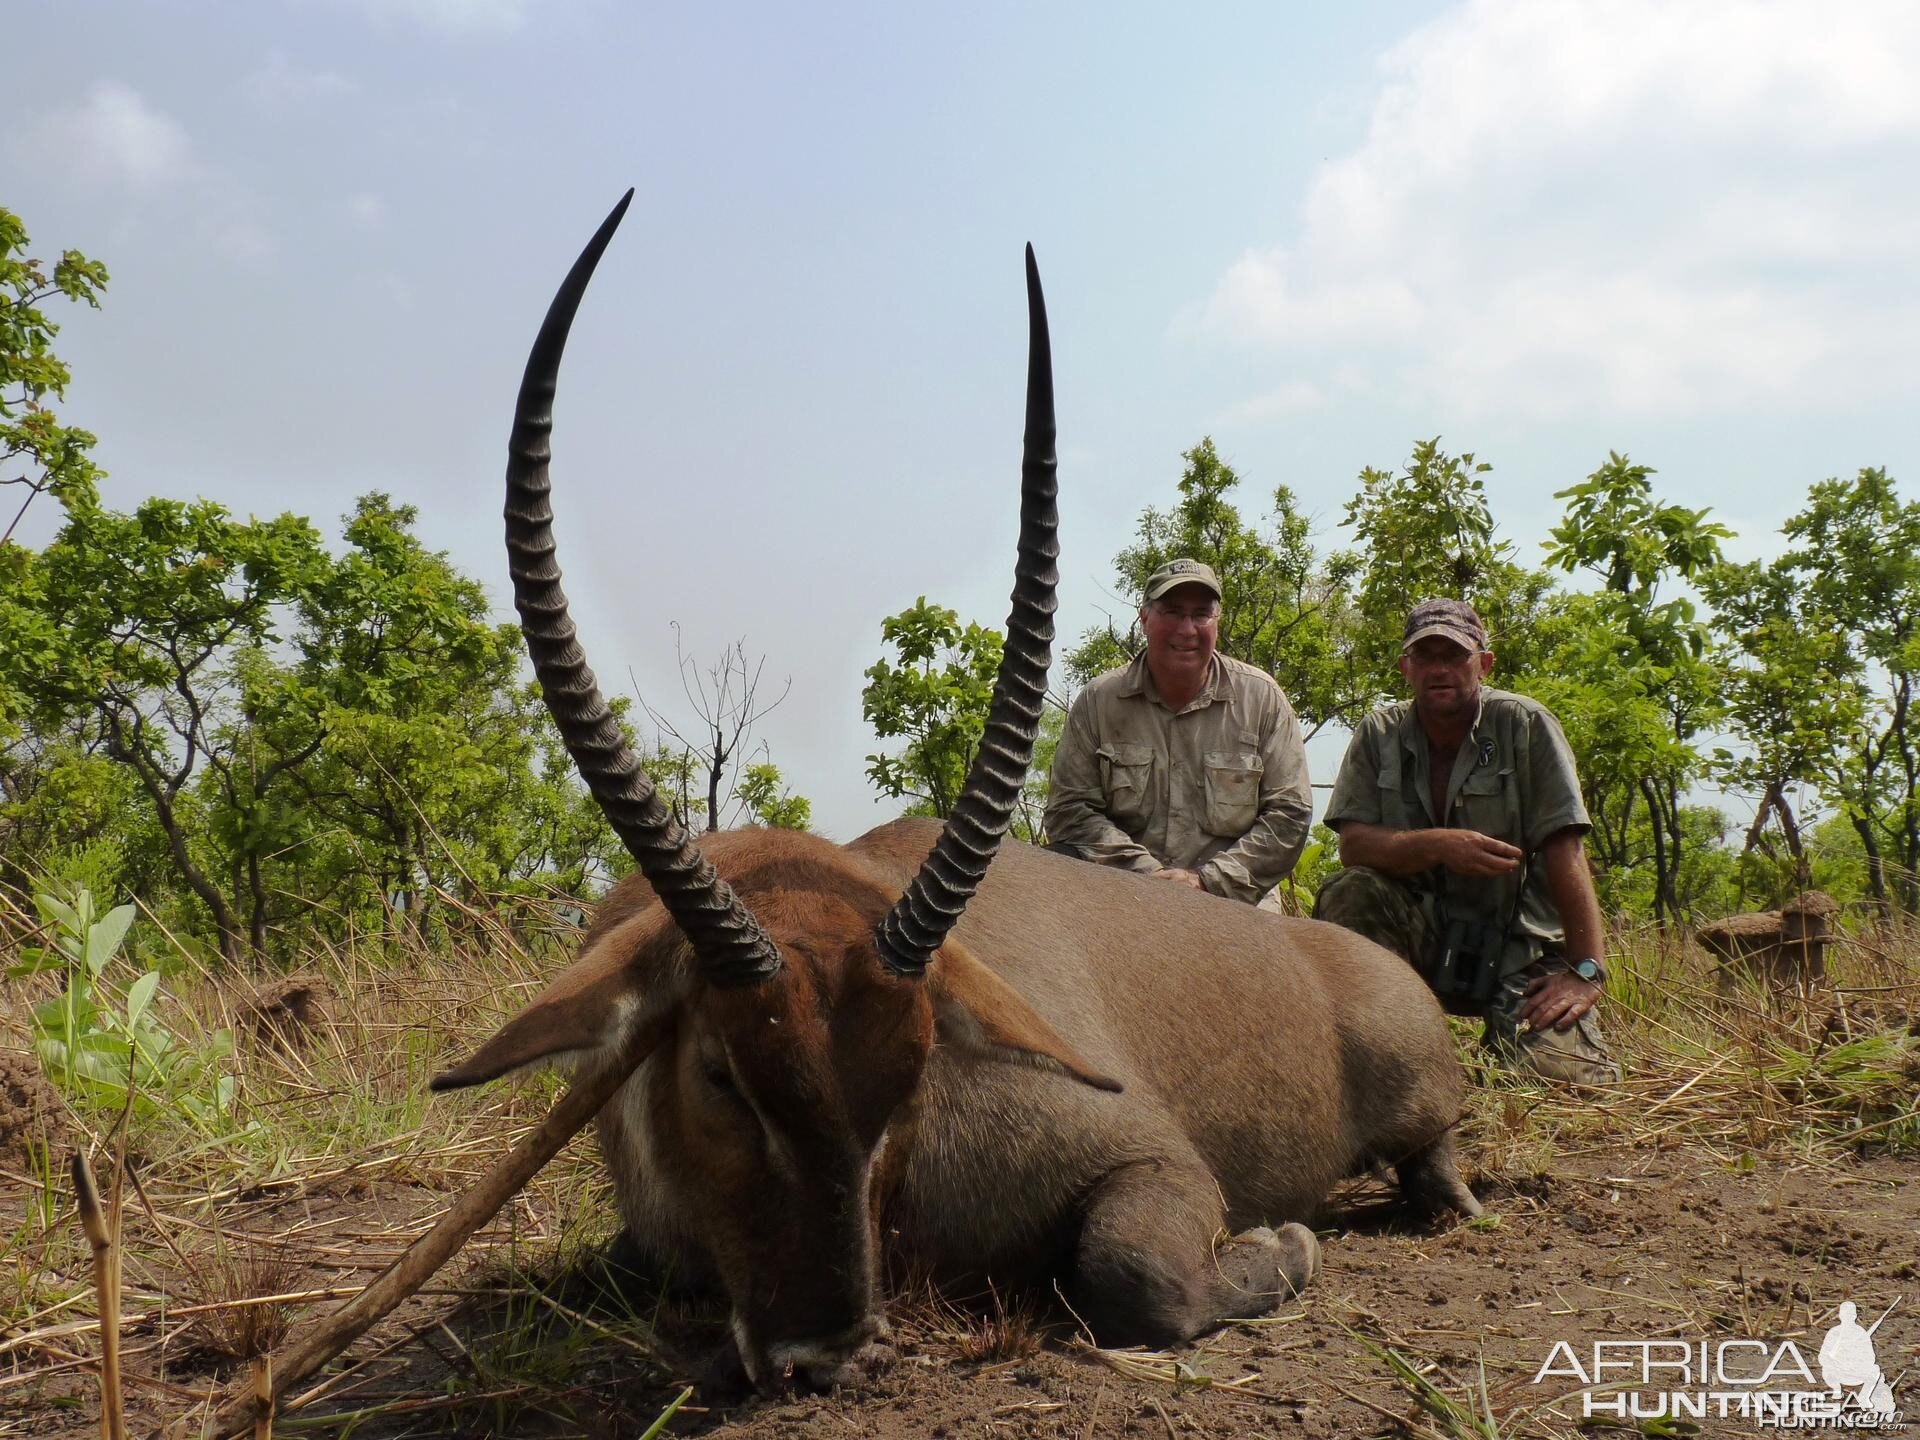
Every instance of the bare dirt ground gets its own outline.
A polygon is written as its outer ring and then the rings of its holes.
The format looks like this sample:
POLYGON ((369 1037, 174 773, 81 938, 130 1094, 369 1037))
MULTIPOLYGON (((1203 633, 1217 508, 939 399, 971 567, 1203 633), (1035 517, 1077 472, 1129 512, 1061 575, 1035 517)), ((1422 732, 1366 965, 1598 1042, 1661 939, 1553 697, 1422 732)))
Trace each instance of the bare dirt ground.
MULTIPOLYGON (((1577 1379, 1532 1380, 1560 1339, 1585 1358, 1602 1338, 1793 1340, 1811 1361, 1840 1301, 1855 1300, 1863 1323, 1895 1304, 1874 1340, 1910 1420, 1920 1420, 1920 1164, 1883 1158, 1858 1162, 1753 1160, 1703 1144, 1580 1139, 1578 1123, 1563 1128, 1549 1160, 1478 1180, 1490 1218, 1432 1233, 1407 1230, 1390 1192, 1368 1181, 1341 1191, 1321 1221, 1325 1270, 1308 1293, 1267 1321, 1232 1326, 1183 1351, 1155 1355, 1097 1350, 1080 1339, 1070 1318, 1031 1298, 957 1306, 920 1294, 893 1302, 898 1362, 843 1392, 767 1400, 700 1385, 700 1360, 721 1338, 716 1316, 621 1290, 599 1246, 537 1280, 503 1273, 514 1245, 543 1235, 552 1195, 524 1195, 457 1275, 451 1271, 349 1354, 358 1366, 274 1427, 278 1435, 640 1437, 689 1382, 694 1390, 663 1433, 739 1437, 938 1437, 1552 1435, 1582 1433, 1577 1379)), ((391 1257, 406 1234, 445 1202, 437 1191, 352 1178, 243 1198, 247 1227, 303 1237, 301 1263, 274 1277, 290 1291, 346 1289, 391 1257)), ((0 1358, 0 1436, 98 1434, 95 1379, 86 1364, 48 1365, 50 1340, 0 1358)), ((222 1369, 176 1325, 162 1348, 150 1324, 128 1327, 132 1434, 186 1415, 222 1369)), ((1754 1435, 1752 1418, 1624 1425, 1617 1433, 1754 1435)), ((77 1360, 92 1348, 79 1333, 66 1342, 77 1360)))

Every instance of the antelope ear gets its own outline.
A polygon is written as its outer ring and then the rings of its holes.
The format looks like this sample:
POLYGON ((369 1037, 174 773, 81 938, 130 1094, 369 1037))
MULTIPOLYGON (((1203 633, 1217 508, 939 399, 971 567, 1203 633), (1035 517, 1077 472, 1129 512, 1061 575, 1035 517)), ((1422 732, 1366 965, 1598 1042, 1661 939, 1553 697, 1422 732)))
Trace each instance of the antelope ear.
POLYGON ((431 1079, 430 1090, 440 1092, 485 1083, 517 1069, 592 1053, 614 1053, 636 1029, 652 1026, 658 1031, 650 1043, 657 1044, 666 1031, 665 1018, 680 987, 674 976, 642 963, 643 955, 661 950, 655 942, 666 913, 657 905, 614 926, 597 938, 523 1011, 507 1023, 465 1061, 431 1079))
POLYGON ((1062 1073, 1096 1089, 1119 1094, 1121 1083, 1094 1070, 1010 985, 951 937, 939 949, 927 977, 939 1041, 984 1059, 1027 1064, 1062 1073))

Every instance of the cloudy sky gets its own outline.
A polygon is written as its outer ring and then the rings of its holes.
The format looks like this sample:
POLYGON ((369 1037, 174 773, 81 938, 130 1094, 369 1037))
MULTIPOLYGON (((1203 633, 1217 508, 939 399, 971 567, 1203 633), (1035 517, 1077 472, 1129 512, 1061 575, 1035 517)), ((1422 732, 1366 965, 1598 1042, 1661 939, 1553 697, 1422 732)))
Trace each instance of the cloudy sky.
POLYGON ((426 540, 502 590, 497 511, 509 406, 534 326, 577 247, 627 185, 639 192, 577 325, 561 389, 555 468, 563 562, 589 649, 607 684, 679 708, 672 621, 699 656, 742 636, 793 689, 762 731, 826 832, 845 839, 892 812, 864 786, 860 673, 879 654, 879 619, 924 595, 997 625, 1011 574, 1024 350, 1021 244, 1035 243, 1053 319, 1062 455, 1063 631, 1071 636, 1115 609, 1110 562, 1145 505, 1169 502, 1183 450, 1210 433, 1254 494, 1288 483, 1322 519, 1328 539, 1362 466, 1395 464, 1424 435, 1492 462, 1496 513, 1530 554, 1556 514, 1551 496, 1620 449, 1657 468, 1664 496, 1715 509, 1757 554, 1814 479, 1880 464, 1920 492, 1920 84, 1920 6, 1659 0, 1494 0, 1354 6, 1082 6, 624 5, 605 0, 183 0, 167 5, 37 1, 14 30, 0 201, 24 217, 39 255, 79 247, 113 271, 104 310, 68 314, 60 348, 77 373, 63 415, 100 433, 111 503, 198 492, 250 513, 303 512, 327 527, 372 487, 419 505, 426 540))

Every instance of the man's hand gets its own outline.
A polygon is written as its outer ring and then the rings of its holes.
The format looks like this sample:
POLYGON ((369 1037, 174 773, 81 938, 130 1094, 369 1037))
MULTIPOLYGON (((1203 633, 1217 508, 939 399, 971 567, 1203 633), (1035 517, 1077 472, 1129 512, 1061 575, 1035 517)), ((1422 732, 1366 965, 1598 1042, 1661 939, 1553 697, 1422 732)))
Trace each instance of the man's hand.
POLYGON ((1197 890, 1205 890, 1199 874, 1193 870, 1168 867, 1152 872, 1154 877, 1176 882, 1197 890))
POLYGON ((1512 872, 1519 866, 1523 852, 1513 845, 1476 831, 1461 829, 1439 829, 1427 832, 1440 863, 1456 874, 1474 877, 1492 877, 1512 872))
POLYGON ((1602 987, 1565 970, 1538 977, 1528 985, 1519 1017, 1533 1030, 1556 1029, 1566 1031, 1596 1004, 1602 993, 1602 987))

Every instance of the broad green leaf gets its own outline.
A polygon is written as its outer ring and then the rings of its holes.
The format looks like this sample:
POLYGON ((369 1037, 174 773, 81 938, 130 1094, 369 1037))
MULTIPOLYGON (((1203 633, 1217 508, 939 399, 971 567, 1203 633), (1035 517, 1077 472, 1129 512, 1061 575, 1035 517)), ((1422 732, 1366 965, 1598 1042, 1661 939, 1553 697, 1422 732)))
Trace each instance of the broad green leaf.
POLYGON ((35 895, 35 903, 44 921, 70 931, 78 932, 84 928, 74 909, 54 895, 44 893, 35 895))
POLYGON ((85 958, 88 970, 97 976, 117 951, 134 919, 137 908, 129 904, 117 908, 101 918, 87 932, 85 958))
POLYGON ((168 1056, 174 1050, 175 1044, 173 1035, 149 1019, 143 1023, 128 1028, 128 1034, 140 1047, 143 1053, 159 1061, 168 1056))
POLYGON ((142 1015, 153 998, 161 977, 157 970, 148 972, 135 980, 128 990, 126 1004, 126 1025, 130 1030, 137 1026, 142 1015))
POLYGON ((127 1043, 118 1036, 104 1032, 95 1032, 84 1036, 68 1047, 72 1068, 79 1076, 124 1091, 128 1083, 131 1055, 127 1043))

